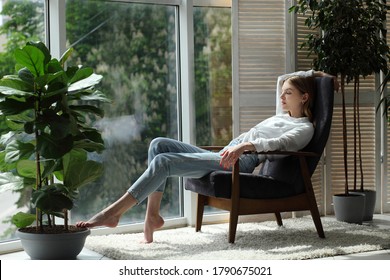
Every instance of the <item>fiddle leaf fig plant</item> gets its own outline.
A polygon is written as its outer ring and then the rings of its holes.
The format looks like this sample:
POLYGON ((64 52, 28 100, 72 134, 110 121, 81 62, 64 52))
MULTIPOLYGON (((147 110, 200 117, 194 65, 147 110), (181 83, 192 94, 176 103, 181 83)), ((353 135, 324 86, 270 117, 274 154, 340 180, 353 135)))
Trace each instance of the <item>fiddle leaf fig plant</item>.
POLYGON ((20 212, 13 216, 12 221, 17 227, 26 227, 37 221, 37 231, 44 232, 44 226, 55 227, 55 217, 63 217, 65 230, 68 230, 68 211, 72 209, 74 201, 77 197, 79 188, 98 179, 103 171, 103 163, 89 159, 89 153, 101 153, 104 148, 104 143, 100 132, 90 124, 92 118, 103 117, 104 112, 98 105, 108 101, 103 93, 94 88, 101 80, 103 76, 95 74, 92 68, 79 66, 67 66, 66 62, 73 50, 69 48, 60 59, 52 58, 48 49, 43 42, 29 42, 22 48, 15 51, 15 55, 17 75, 6 75, 0 81, 0 119, 2 127, 6 127, 5 132, 0 139, 0 145, 2 149, 0 153, 0 191, 12 190, 25 192, 31 194, 31 205, 33 210, 28 213, 20 212))

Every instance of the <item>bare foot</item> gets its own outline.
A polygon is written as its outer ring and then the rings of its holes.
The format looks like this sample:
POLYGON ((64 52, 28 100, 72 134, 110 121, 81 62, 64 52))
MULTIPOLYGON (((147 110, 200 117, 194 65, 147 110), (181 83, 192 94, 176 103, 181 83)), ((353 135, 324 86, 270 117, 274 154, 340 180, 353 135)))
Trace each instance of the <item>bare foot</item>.
POLYGON ((89 220, 85 222, 83 221, 81 221, 77 223, 76 224, 77 227, 86 227, 90 228, 94 227, 99 226, 115 227, 118 225, 120 217, 114 216, 110 216, 103 214, 105 213, 100 212, 94 216, 89 220))
POLYGON ((153 235, 154 231, 160 228, 164 225, 164 220, 159 214, 158 216, 148 217, 146 218, 144 228, 144 240, 141 242, 146 243, 152 243, 153 241, 153 235))

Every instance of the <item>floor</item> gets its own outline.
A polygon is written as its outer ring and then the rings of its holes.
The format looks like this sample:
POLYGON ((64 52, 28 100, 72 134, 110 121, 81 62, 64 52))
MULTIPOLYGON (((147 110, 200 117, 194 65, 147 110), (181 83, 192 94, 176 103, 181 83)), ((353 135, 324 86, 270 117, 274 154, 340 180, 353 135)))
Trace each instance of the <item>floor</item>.
MULTIPOLYGON (((385 250, 376 251, 361 253, 346 255, 330 257, 321 259, 322 260, 390 260, 390 249, 385 250)), ((390 214, 386 214, 382 215, 374 215, 374 219, 366 224, 372 224, 381 228, 388 229, 390 230, 390 214)), ((110 260, 102 255, 85 248, 84 248, 82 252, 78 255, 77 259, 82 260, 110 260)), ((9 254, 0 255, 0 260, 30 260, 29 256, 23 251, 12 253, 9 254)))

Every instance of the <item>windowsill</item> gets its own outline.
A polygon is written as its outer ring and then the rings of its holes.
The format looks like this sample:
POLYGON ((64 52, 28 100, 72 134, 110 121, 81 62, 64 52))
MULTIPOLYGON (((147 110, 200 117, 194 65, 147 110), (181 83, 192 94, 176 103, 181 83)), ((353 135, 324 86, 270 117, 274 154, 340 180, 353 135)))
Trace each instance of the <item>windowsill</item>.
MULTIPOLYGON (((105 235, 112 234, 135 233, 142 232, 143 230, 144 223, 136 223, 132 224, 120 225, 114 228, 103 227, 94 229, 91 230, 91 235, 105 235)), ((0 255, 5 254, 21 251, 23 250, 20 240, 13 240, 1 243, 0 244, 0 255)), ((177 218, 173 218, 165 220, 164 229, 175 228, 189 226, 195 226, 193 225, 189 225, 186 218, 182 217, 177 218)), ((228 214, 226 213, 217 214, 205 215, 203 220, 204 224, 218 223, 222 223, 228 221, 228 214)))

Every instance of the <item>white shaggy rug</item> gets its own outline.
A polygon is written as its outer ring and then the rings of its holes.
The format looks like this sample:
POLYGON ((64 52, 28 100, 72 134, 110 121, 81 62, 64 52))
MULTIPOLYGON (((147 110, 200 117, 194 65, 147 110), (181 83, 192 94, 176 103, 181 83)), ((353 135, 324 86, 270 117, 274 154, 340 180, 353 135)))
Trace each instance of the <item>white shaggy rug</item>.
POLYGON ((321 217, 326 238, 322 239, 318 237, 311 216, 302 218, 288 219, 283 219, 284 227, 278 227, 275 221, 270 221, 258 223, 252 223, 238 224, 235 244, 229 244, 227 240, 228 224, 202 225, 202 232, 195 232, 194 227, 189 227, 157 231, 154 235, 154 243, 148 244, 139 243, 143 237, 143 233, 129 234, 116 234, 101 236, 89 236, 86 241, 86 247, 111 259, 124 260, 157 260, 168 259, 191 260, 222 259, 230 260, 235 259, 244 260, 262 259, 269 260, 281 260, 310 259, 385 249, 390 248, 390 234, 388 230, 378 228, 373 225, 362 225, 350 224, 336 221, 332 218, 326 217, 321 217))

